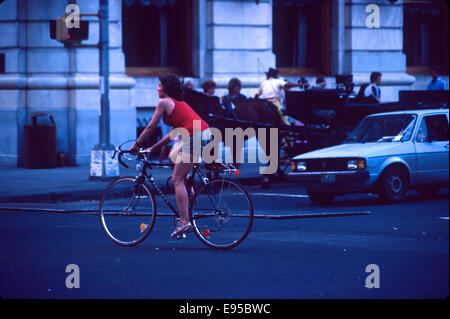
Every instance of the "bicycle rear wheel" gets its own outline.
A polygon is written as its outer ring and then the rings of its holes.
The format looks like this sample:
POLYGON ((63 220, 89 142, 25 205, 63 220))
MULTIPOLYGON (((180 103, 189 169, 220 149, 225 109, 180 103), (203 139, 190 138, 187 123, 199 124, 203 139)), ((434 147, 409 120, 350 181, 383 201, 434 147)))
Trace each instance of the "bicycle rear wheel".
POLYGON ((201 242, 211 248, 220 249, 230 249, 240 244, 247 236, 252 226, 254 215, 253 204, 248 194, 244 188, 236 182, 231 180, 223 178, 211 181, 207 184, 200 187, 192 199, 190 205, 190 214, 195 233, 201 242))
POLYGON ((100 223, 107 237, 117 244, 123 246, 133 246, 138 244, 144 240, 150 233, 156 219, 156 205, 154 197, 147 185, 136 181, 134 177, 123 177, 111 183, 103 193, 99 208, 100 223))

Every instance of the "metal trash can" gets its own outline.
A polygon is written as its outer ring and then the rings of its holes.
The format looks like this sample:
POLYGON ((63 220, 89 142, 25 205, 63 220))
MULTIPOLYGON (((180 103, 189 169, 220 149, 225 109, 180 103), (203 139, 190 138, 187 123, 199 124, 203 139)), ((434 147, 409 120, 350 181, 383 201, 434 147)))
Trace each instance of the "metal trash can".
POLYGON ((31 118, 31 124, 25 125, 24 128, 24 166, 27 168, 52 168, 57 166, 56 141, 56 126, 52 115, 42 112, 33 112, 28 115, 28 118, 31 118), (51 122, 45 121, 48 123, 38 123, 38 117, 48 117, 51 122))

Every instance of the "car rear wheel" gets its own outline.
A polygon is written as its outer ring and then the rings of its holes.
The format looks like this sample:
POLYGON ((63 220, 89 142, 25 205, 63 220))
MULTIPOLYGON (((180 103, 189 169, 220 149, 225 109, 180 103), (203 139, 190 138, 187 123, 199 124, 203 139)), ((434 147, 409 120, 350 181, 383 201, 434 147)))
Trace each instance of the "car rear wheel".
POLYGON ((330 192, 314 191, 308 191, 308 193, 309 197, 314 204, 319 205, 328 205, 332 203, 336 195, 335 194, 330 192))
POLYGON ((379 189, 379 193, 382 199, 389 202, 399 202, 405 199, 408 186, 408 174, 406 170, 402 168, 397 166, 393 166, 386 169, 382 175, 380 179, 379 189))

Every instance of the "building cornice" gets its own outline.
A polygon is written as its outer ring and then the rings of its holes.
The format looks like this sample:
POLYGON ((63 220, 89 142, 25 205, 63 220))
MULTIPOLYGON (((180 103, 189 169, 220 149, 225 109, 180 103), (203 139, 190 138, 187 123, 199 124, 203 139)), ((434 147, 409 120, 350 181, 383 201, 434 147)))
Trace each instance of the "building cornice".
MULTIPOLYGON (((79 74, 73 76, 55 75, 38 75, 26 76, 22 74, 9 74, 7 75, 0 75, 0 89, 43 90, 48 90, 50 89, 55 90, 62 89, 60 90, 75 89, 99 89, 100 85, 99 75, 79 74)), ((117 74, 110 74, 110 88, 115 89, 129 89, 135 86, 136 80, 125 75, 117 74)))

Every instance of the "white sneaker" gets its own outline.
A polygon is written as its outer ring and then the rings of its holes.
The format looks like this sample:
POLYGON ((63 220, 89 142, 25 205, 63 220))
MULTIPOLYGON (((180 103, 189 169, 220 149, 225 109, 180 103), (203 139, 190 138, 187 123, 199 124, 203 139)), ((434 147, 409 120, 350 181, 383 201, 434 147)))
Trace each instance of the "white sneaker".
POLYGON ((193 231, 193 227, 194 228, 191 223, 188 223, 188 224, 181 226, 182 225, 178 225, 172 233, 171 232, 170 238, 173 239, 179 238, 182 234, 187 234, 193 231))

